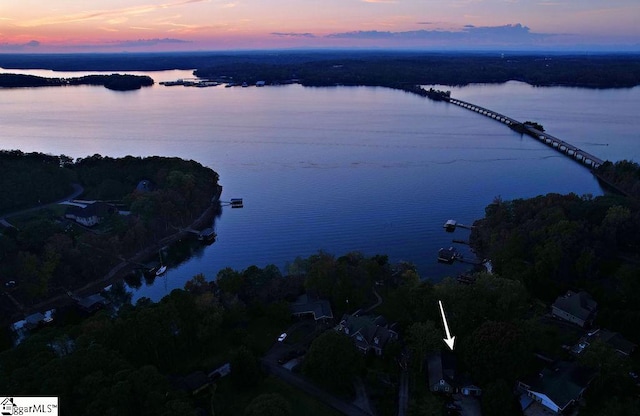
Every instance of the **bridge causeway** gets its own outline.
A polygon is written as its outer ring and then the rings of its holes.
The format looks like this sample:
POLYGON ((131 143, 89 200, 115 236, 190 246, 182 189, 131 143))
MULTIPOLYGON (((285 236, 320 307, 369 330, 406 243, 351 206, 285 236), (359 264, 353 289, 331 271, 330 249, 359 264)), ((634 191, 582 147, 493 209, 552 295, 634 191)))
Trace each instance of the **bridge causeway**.
POLYGON ((603 160, 569 143, 537 129, 530 125, 518 121, 502 114, 474 104, 453 98, 447 97, 445 100, 453 104, 478 113, 498 121, 521 133, 525 133, 543 143, 562 153, 589 168, 596 169, 605 162, 603 160))

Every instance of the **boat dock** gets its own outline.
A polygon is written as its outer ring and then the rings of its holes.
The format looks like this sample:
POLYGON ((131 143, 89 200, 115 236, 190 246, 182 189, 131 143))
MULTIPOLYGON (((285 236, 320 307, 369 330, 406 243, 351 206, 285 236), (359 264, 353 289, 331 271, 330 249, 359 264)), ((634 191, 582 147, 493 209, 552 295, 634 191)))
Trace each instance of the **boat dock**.
POLYGON ((470 230, 474 228, 474 226, 464 225, 466 224, 459 223, 455 220, 451 219, 447 220, 443 226, 444 229, 448 232, 454 232, 456 228, 461 228, 470 230))

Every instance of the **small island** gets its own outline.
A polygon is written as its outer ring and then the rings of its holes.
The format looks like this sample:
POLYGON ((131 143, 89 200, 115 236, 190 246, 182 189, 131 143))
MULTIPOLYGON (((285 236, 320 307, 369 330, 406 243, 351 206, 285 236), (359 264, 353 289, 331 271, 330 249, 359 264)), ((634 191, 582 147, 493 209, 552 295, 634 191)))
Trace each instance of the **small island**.
POLYGON ((154 85, 154 81, 151 77, 125 74, 97 75, 92 75, 69 78, 52 78, 21 74, 0 74, 0 88, 54 87, 59 86, 92 85, 99 86, 103 86, 108 89, 118 91, 136 90, 145 87, 154 85))

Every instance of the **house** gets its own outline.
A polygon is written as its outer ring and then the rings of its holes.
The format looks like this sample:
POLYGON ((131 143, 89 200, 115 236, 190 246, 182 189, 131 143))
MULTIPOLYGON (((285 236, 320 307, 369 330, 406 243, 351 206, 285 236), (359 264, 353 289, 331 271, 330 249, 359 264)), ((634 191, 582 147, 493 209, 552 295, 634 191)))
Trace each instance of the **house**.
POLYGON ((145 193, 153 191, 155 188, 151 181, 147 179, 143 179, 138 183, 135 190, 136 192, 145 193))
POLYGON ((468 396, 481 396, 481 391, 480 387, 474 385, 469 375, 467 374, 460 375, 456 373, 456 363, 455 356, 450 352, 437 353, 431 354, 427 357, 428 372, 427 378, 430 391, 437 393, 453 394, 458 393, 468 396))
POLYGON ((390 328, 384 319, 380 316, 375 317, 371 316, 361 316, 345 314, 335 329, 336 330, 343 333, 351 338, 358 349, 365 353, 372 351, 378 356, 382 355, 384 347, 390 342, 398 338, 398 334, 390 328))
POLYGON ((78 223, 87 227, 91 227, 99 223, 107 216, 118 211, 116 208, 106 203, 98 201, 87 204, 86 206, 73 205, 68 208, 65 214, 65 218, 74 220, 78 223))
POLYGON ((527 414, 532 412, 527 410, 534 402, 555 413, 563 413, 579 400, 590 383, 594 378, 597 373, 593 370, 582 367, 573 362, 560 361, 551 367, 543 369, 537 376, 533 376, 518 382, 518 389, 522 392, 525 397, 521 398, 522 410, 527 414))
POLYGON ((455 385, 454 381, 455 373, 455 356, 448 354, 434 353, 436 354, 431 354, 427 357, 428 371, 428 382, 430 391, 435 392, 439 392, 453 394, 455 391, 455 385))
POLYGON ((25 317, 24 319, 13 323, 10 328, 15 334, 17 338, 15 341, 16 345, 22 342, 27 337, 30 332, 39 328, 53 321, 53 317, 55 313, 55 309, 45 311, 44 313, 37 312, 25 317))
POLYGON ((300 317, 311 316, 316 321, 324 321, 333 319, 332 309, 328 300, 321 300, 316 296, 312 294, 302 294, 291 304, 290 309, 293 316, 300 317))
POLYGON ((623 356, 629 356, 636 350, 637 345, 624 338, 621 334, 604 329, 596 329, 598 330, 591 331, 581 338, 578 343, 571 348, 571 352, 578 356, 594 342, 599 341, 609 346, 619 354, 623 356))
POLYGON ((605 329, 601 329, 596 331, 592 335, 592 337, 601 341, 608 345, 612 348, 618 353, 624 356, 628 356, 632 354, 636 349, 637 345, 631 342, 624 338, 621 334, 611 331, 605 329))
POLYGON ((174 389, 178 390, 182 390, 186 392, 190 393, 195 396, 207 388, 212 382, 207 375, 202 371, 195 371, 183 377, 178 377, 170 378, 170 382, 174 389))
POLYGON ((552 306, 552 315, 559 318, 583 327, 587 327, 591 325, 596 314, 597 310, 597 304, 588 293, 583 291, 579 292, 568 291, 565 296, 558 297, 552 306))
POLYGON ((110 302, 100 294, 94 294, 83 298, 77 299, 77 304, 79 308, 83 311, 87 313, 92 313, 106 306, 110 302))

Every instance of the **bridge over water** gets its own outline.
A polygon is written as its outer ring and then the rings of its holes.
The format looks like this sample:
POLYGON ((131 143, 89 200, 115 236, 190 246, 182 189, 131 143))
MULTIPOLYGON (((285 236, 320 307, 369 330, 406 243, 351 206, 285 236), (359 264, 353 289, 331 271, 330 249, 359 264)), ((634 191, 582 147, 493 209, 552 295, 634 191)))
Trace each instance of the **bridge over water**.
POLYGON ((503 123, 513 129, 520 132, 525 133, 534 138, 560 152, 589 168, 596 169, 605 162, 603 160, 573 145, 551 135, 539 130, 532 126, 518 121, 512 118, 480 106, 467 102, 449 97, 443 99, 448 102, 478 113, 503 123))

